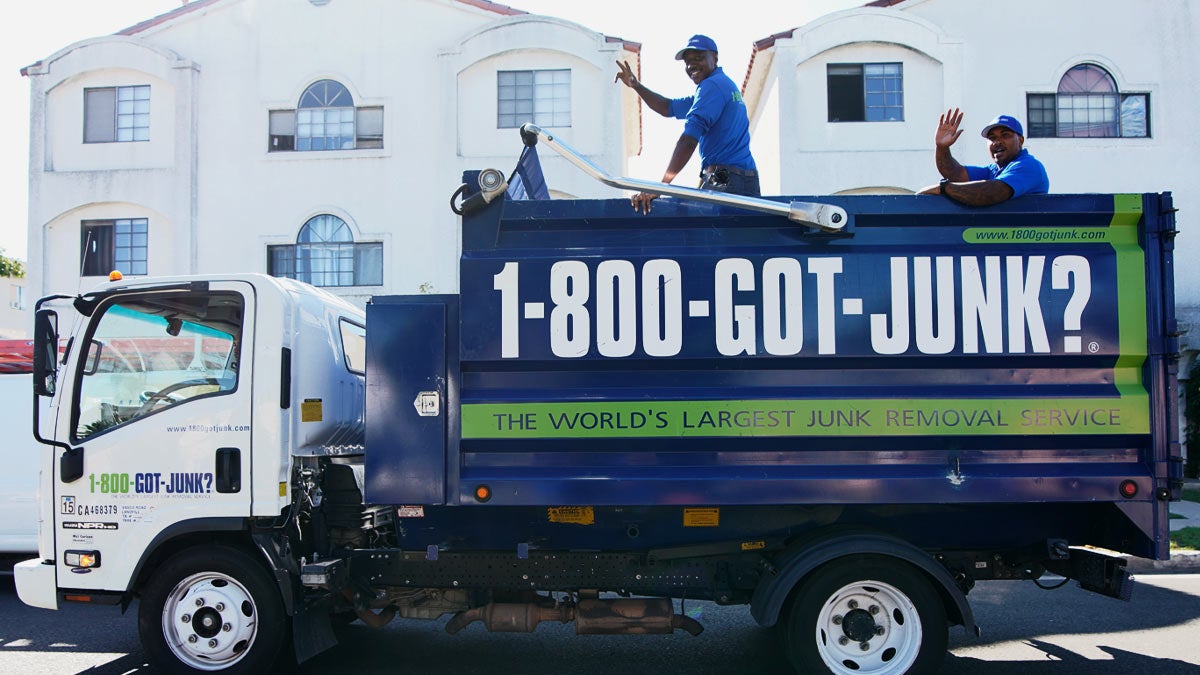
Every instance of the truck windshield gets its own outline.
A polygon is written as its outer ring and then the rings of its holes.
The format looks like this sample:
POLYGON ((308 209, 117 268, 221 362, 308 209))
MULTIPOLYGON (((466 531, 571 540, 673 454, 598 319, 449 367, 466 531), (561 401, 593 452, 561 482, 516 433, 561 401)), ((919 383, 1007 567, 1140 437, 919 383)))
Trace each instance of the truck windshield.
POLYGON ((100 432, 198 397, 233 391, 238 384, 237 370, 242 321, 242 301, 235 293, 205 295, 175 295, 158 294, 117 300, 102 307, 93 321, 85 352, 76 411, 75 438, 81 440, 100 432))

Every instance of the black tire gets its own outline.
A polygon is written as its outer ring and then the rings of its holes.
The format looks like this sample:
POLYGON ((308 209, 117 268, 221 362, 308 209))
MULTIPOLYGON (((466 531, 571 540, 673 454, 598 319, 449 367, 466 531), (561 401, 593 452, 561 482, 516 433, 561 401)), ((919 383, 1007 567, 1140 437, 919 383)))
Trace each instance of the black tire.
POLYGON ((269 672, 294 662, 291 640, 290 620, 284 610, 277 585, 259 561, 238 549, 222 546, 188 549, 174 555, 155 571, 142 591, 138 614, 139 636, 151 663, 162 672, 191 673, 220 669, 230 673, 258 673, 269 672))
POLYGON ((790 599, 786 610, 785 647, 789 660, 799 673, 834 673, 838 675, 917 675, 937 672, 944 660, 948 639, 948 629, 945 606, 930 580, 920 571, 908 563, 883 556, 861 555, 838 559, 826 564, 805 578, 790 599))

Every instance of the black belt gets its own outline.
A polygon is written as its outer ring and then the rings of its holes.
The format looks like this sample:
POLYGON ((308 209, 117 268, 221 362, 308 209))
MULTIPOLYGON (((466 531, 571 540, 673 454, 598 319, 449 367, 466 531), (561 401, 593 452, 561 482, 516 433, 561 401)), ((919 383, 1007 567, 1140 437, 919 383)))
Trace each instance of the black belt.
POLYGON ((701 176, 702 178, 718 170, 723 170, 729 174, 738 175, 749 177, 753 177, 757 175, 755 170, 745 169, 737 167, 725 165, 711 165, 702 169, 701 176))

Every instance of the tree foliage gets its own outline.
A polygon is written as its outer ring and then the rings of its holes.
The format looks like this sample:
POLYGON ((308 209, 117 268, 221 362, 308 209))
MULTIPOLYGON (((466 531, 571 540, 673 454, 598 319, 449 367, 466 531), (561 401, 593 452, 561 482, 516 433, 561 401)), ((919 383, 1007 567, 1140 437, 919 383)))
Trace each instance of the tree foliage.
POLYGON ((0 249, 0 277, 19 278, 23 278, 26 273, 25 267, 23 262, 15 258, 11 258, 3 253, 3 249, 0 249))

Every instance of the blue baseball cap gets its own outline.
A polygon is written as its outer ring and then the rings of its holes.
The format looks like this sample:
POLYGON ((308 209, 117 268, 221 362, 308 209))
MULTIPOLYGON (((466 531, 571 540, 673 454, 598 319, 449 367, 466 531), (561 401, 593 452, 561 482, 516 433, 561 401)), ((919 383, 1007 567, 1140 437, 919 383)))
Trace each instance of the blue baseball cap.
POLYGON ((996 127, 1004 127, 1009 129, 1018 135, 1024 136, 1022 125, 1016 118, 1008 115, 999 115, 985 126, 981 133, 982 137, 987 138, 990 131, 996 127))
POLYGON ((691 50, 697 50, 710 51, 714 53, 718 51, 715 41, 704 35, 692 35, 686 46, 678 51, 675 56, 675 60, 682 60, 686 51, 691 50))

